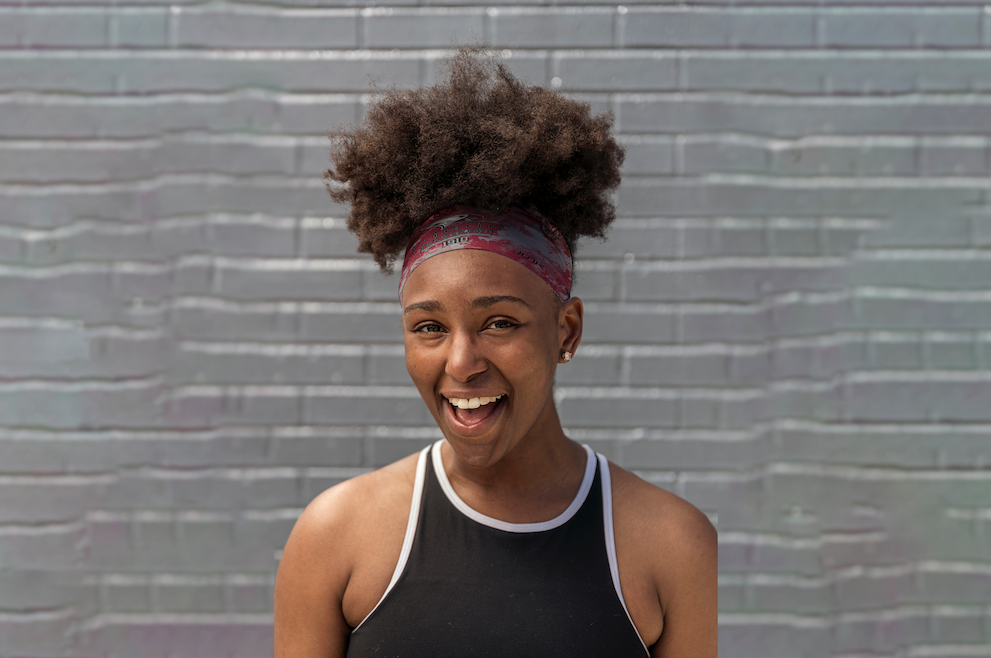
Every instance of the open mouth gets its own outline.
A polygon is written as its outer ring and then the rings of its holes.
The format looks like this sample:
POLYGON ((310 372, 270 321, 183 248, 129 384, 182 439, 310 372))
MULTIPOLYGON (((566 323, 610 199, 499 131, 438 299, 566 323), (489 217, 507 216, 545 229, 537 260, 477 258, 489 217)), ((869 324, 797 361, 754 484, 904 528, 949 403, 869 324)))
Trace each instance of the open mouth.
POLYGON ((465 427, 473 427, 481 424, 494 416, 503 405, 507 396, 503 394, 495 397, 478 397, 467 399, 447 398, 448 406, 453 417, 459 424, 465 427))

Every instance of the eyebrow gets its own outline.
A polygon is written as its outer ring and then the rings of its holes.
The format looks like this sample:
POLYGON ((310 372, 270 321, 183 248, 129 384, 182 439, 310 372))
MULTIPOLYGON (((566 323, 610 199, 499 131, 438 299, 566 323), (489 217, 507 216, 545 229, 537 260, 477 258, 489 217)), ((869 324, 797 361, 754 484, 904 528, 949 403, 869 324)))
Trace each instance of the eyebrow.
POLYGON ((423 310, 429 312, 438 312, 443 310, 442 306, 439 302, 431 300, 432 301, 424 301, 411 304, 404 309, 403 314, 406 314, 416 310, 423 310))
POLYGON ((530 305, 522 299, 511 295, 501 295, 497 296, 490 296, 474 298, 468 307, 472 309, 486 308, 502 302, 508 302, 523 306, 529 309, 530 305))
MULTIPOLYGON (((524 306, 529 309, 530 305, 524 299, 509 295, 500 295, 496 296, 486 296, 476 298, 470 302, 469 309, 487 308, 499 303, 506 302, 524 306)), ((409 305, 403 310, 404 315, 416 310, 423 310, 429 312, 439 312, 443 311, 443 306, 438 302, 434 300, 418 302, 409 305)))

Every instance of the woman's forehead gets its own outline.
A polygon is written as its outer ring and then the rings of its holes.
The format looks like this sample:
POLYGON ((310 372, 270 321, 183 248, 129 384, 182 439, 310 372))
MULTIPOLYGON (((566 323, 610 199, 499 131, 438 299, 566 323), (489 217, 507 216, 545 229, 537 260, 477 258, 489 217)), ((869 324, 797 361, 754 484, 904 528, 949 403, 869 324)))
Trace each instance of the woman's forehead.
POLYGON ((464 249, 439 254, 423 262, 410 276, 403 291, 403 305, 426 300, 438 300, 442 297, 462 297, 468 292, 471 296, 510 295, 541 303, 547 293, 554 294, 550 286, 530 270, 511 259, 496 253, 472 249, 464 249))

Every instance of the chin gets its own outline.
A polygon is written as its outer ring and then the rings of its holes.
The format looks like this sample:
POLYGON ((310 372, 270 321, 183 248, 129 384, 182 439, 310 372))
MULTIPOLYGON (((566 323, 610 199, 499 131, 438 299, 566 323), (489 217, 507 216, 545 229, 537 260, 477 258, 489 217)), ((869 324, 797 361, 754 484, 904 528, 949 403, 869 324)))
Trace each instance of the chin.
POLYGON ((487 468, 498 462, 504 455, 502 448, 504 444, 496 437, 489 437, 469 438, 461 437, 445 431, 445 438, 460 461, 473 468, 487 468))

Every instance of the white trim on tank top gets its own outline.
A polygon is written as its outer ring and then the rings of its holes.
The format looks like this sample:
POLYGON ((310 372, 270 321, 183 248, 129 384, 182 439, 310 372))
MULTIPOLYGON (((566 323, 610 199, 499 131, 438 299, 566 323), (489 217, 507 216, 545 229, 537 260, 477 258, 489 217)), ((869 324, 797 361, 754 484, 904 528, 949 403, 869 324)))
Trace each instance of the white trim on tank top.
POLYGON ((487 516, 473 509, 458 496, 450 482, 443 465, 440 446, 445 440, 441 439, 435 443, 431 449, 434 469, 441 487, 450 502, 463 514, 477 523, 506 532, 527 533, 547 531, 561 526, 575 515, 585 501, 593 483, 595 471, 595 453, 587 446, 583 445, 587 455, 587 462, 581 486, 571 504, 559 515, 551 520, 533 523, 511 523, 487 516))
POLYGON ((366 616, 351 632, 356 632, 375 611, 390 592, 402 574, 404 570, 410 554, 417 525, 420 506, 425 480, 428 446, 421 451, 418 457, 410 511, 400 555, 390 581, 385 591, 375 606, 366 616))
POLYGON ((607 459, 603 455, 597 454, 600 468, 602 487, 603 513, 606 549, 612 579, 616 593, 621 604, 633 629, 647 654, 649 655, 649 650, 639 633, 633 621, 624 598, 620 581, 614 531, 612 498, 611 475, 607 459))

